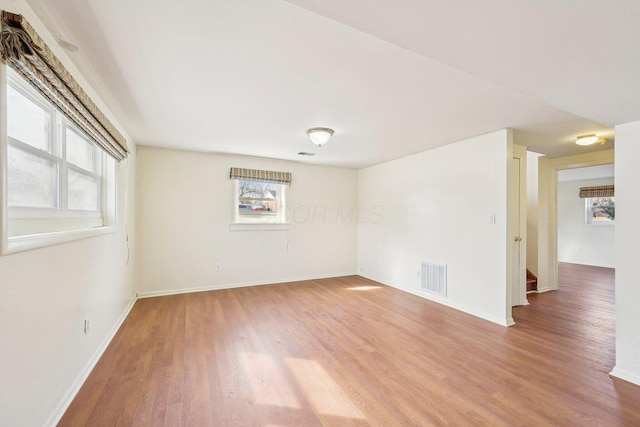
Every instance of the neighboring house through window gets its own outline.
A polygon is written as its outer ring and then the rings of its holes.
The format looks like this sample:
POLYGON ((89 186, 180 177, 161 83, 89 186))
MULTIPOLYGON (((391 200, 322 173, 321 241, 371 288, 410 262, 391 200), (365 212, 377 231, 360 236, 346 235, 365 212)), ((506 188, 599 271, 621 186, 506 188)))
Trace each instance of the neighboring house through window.
POLYGON ((586 224, 606 224, 611 225, 615 223, 615 189, 614 185, 603 185, 605 186, 583 187, 579 189, 579 197, 585 199, 585 220, 586 224))
POLYGON ((615 223, 615 197, 593 197, 585 199, 586 215, 586 220, 587 224, 611 224, 615 223))
POLYGON ((288 187, 291 181, 291 174, 287 172, 264 171, 251 169, 231 168, 230 176, 234 186, 234 204, 233 224, 287 224, 286 209, 287 199, 286 195, 288 187))

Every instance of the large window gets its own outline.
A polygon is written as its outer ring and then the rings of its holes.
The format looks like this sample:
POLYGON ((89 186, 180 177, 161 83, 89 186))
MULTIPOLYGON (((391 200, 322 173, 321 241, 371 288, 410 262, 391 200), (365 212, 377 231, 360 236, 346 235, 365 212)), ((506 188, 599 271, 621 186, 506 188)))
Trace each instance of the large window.
POLYGON ((12 71, 8 70, 6 92, 7 174, 8 238, 12 237, 67 230, 95 227, 105 225, 106 208, 110 199, 106 189, 112 188, 105 180, 115 178, 115 161, 70 122, 45 99, 12 71))
POLYGON ((31 249, 111 232, 116 230, 102 225, 115 225, 116 176, 117 162, 125 159, 129 152, 125 138, 98 107, 30 24, 22 15, 3 10, 0 13, 1 28, 0 63, 0 255, 31 249))

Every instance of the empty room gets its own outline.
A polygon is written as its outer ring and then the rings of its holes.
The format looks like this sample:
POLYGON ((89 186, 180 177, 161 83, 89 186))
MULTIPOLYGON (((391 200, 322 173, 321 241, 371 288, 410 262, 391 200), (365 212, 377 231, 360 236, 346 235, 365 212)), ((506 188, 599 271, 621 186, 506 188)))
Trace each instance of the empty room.
POLYGON ((637 261, 640 225, 635 224, 640 151, 639 3, 631 1, 486 2, 285 0, 159 0, 0 0, 0 427, 79 426, 428 426, 451 425, 530 426, 640 426, 640 265, 637 261))

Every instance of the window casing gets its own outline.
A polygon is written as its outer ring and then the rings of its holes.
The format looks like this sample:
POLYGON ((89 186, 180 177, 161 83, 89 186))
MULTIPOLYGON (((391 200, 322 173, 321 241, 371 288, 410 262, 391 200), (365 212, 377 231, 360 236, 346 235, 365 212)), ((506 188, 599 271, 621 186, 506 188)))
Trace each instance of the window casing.
POLYGON ((84 229, 113 224, 113 214, 115 195, 115 185, 106 181, 115 179, 115 160, 109 156, 11 69, 7 69, 7 79, 4 88, 6 107, 5 125, 6 147, 6 201, 5 214, 7 218, 6 235, 8 239, 45 233, 84 229))

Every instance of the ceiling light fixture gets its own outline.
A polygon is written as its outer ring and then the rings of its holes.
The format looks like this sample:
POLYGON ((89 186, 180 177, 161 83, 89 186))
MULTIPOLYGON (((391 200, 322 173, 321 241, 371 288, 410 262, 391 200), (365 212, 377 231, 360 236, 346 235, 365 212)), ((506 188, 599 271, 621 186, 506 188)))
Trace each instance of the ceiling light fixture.
POLYGON ((586 145, 591 145, 598 142, 602 145, 606 142, 606 138, 601 138, 597 136, 594 134, 584 134, 586 135, 581 135, 577 137, 575 142, 577 145, 588 146, 586 145))
POLYGON ((323 127, 315 127, 307 130, 306 132, 309 137, 311 141, 319 147, 321 147, 328 142, 331 137, 334 133, 334 130, 329 128, 323 127))

